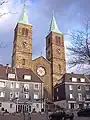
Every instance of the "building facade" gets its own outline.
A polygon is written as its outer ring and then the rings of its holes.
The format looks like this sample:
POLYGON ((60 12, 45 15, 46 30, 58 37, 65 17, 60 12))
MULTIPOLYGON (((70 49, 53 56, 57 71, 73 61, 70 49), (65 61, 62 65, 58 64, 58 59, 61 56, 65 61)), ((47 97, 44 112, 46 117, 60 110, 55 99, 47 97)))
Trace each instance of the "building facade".
POLYGON ((19 68, 32 69, 35 74, 44 82, 44 88, 46 92, 46 95, 44 96, 50 100, 52 100, 52 91, 53 85, 55 85, 56 84, 58 79, 64 74, 65 74, 66 70, 65 52, 64 47, 64 38, 63 34, 59 31, 54 15, 53 15, 50 26, 49 32, 46 38, 46 58, 42 56, 38 57, 34 59, 32 59, 32 25, 30 24, 29 23, 28 17, 25 10, 25 5, 24 7, 21 16, 15 28, 14 37, 13 47, 12 58, 12 67, 15 68, 19 68))
POLYGON ((31 112, 35 107, 35 109, 37 112, 42 111, 40 110, 44 107, 43 104, 42 97, 43 99, 43 83, 38 76, 35 75, 32 70, 20 68, 14 69, 11 68, 6 66, 0 66, 0 109, 4 108, 4 110, 7 109, 7 111, 11 113, 16 112, 31 112))
POLYGON ((90 106, 90 82, 89 78, 90 80, 90 76, 86 76, 82 74, 81 76, 81 74, 67 73, 64 75, 63 75, 62 79, 61 77, 60 83, 57 84, 54 88, 54 98, 55 104, 59 105, 64 108, 68 109, 72 109, 85 108, 90 106))

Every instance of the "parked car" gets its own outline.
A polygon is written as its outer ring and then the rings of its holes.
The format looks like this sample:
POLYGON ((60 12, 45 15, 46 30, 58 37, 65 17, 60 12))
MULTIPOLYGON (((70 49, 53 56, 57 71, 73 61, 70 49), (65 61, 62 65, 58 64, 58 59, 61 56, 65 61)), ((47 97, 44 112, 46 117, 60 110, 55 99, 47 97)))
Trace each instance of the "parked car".
POLYGON ((85 116, 90 117, 90 108, 86 108, 88 109, 80 109, 77 113, 78 116, 85 116))
POLYGON ((52 114, 49 116, 49 120, 63 120, 61 119, 68 120, 66 119, 70 120, 73 120, 74 116, 74 114, 70 112, 66 113, 68 112, 61 111, 63 112, 56 112, 52 114))

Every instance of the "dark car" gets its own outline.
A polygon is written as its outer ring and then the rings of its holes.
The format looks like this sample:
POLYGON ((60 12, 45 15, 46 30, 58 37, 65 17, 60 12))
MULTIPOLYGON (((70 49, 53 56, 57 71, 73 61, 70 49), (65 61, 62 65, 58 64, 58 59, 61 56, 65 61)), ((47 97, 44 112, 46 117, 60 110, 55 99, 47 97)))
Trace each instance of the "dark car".
POLYGON ((71 113, 65 113, 64 111, 62 112, 56 112, 52 114, 49 116, 49 120, 63 120, 61 119, 68 120, 66 119, 70 120, 73 120, 74 114, 70 112, 71 113))
POLYGON ((77 112, 77 115, 80 116, 85 116, 90 117, 90 108, 86 109, 82 109, 77 112))

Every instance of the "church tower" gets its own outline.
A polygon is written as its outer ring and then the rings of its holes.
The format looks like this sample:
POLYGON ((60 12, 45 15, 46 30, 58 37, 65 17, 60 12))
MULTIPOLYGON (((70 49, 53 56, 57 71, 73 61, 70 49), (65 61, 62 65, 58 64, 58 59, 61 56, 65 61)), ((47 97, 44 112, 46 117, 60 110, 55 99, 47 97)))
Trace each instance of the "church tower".
POLYGON ((14 38, 13 45, 12 60, 12 67, 16 67, 17 69, 17 67, 29 69, 30 68, 32 68, 32 25, 29 24, 28 16, 27 15, 25 9, 25 5, 24 5, 21 16, 18 23, 17 24, 17 25, 14 31, 14 38))
POLYGON ((54 15, 53 15, 50 26, 49 32, 46 38, 46 57, 51 63, 51 74, 53 86, 57 83, 57 79, 58 81, 62 75, 66 72, 66 67, 65 54, 64 41, 64 37, 62 33, 60 32, 56 23, 56 21, 54 15))

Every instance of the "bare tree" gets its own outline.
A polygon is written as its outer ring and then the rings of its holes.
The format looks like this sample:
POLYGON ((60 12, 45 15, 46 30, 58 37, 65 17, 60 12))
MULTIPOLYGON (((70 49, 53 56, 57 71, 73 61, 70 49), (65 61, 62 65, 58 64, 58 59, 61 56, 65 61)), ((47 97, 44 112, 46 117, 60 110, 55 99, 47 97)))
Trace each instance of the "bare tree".
MULTIPOLYGON (((1 7, 5 4, 9 2, 11 0, 0 0, 0 7, 1 7)), ((9 14, 7 13, 0 13, 0 17, 1 17, 6 14, 9 14)))
POLYGON ((80 67, 84 65, 90 65, 90 19, 88 19, 83 25, 83 26, 82 30, 76 30, 72 31, 70 35, 71 39, 71 44, 68 46, 67 47, 68 53, 69 51, 68 55, 69 53, 69 57, 68 61, 69 67, 79 66, 80 67))

